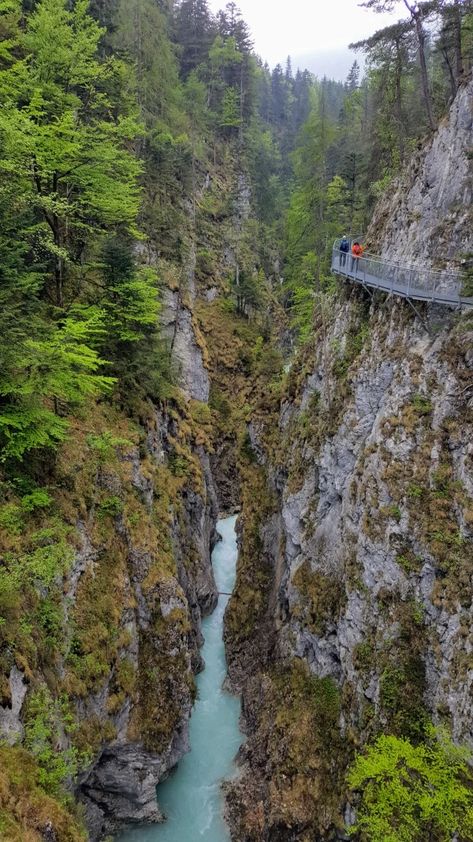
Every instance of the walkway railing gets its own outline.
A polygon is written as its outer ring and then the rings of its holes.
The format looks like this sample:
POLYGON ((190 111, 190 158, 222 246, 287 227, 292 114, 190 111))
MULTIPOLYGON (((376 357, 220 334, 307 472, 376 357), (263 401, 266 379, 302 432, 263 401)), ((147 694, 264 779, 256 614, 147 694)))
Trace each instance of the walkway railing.
POLYGON ((459 308, 473 307, 473 298, 462 297, 462 279, 459 273, 435 270, 418 266, 403 266, 397 263, 383 260, 377 256, 367 253, 361 258, 353 258, 351 252, 345 253, 340 250, 340 243, 338 239, 333 247, 332 262, 332 271, 371 289, 379 289, 397 296, 418 301, 427 301, 459 308))

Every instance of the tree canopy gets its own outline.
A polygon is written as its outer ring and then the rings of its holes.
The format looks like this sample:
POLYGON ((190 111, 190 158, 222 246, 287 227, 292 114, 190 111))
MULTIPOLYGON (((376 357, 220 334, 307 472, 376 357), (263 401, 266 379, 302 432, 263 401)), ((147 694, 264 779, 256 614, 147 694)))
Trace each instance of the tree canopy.
POLYGON ((467 749, 454 745, 445 731, 431 728, 426 742, 414 746, 408 740, 383 734, 357 758, 347 778, 350 788, 361 795, 361 801, 357 809, 357 819, 350 831, 351 835, 359 834, 368 842, 428 842, 450 842, 455 833, 465 841, 473 836, 473 780, 470 767, 471 755, 467 749))

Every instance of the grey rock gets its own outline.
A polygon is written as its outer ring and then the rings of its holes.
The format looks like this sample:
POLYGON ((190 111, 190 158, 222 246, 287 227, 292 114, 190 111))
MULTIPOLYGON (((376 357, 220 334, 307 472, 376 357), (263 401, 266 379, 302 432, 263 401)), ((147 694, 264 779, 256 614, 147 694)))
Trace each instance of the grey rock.
POLYGON ((185 393, 191 398, 204 402, 208 402, 210 391, 210 385, 209 376, 204 364, 202 350, 197 343, 192 322, 192 313, 183 303, 179 292, 166 289, 163 295, 162 326, 163 336, 168 340, 175 360, 179 366, 181 385, 185 393))
POLYGON ((460 88, 447 119, 443 121, 426 146, 416 154, 406 174, 396 181, 377 207, 368 235, 369 240, 375 240, 378 251, 385 259, 424 266, 452 264, 457 265, 461 255, 473 251, 473 232, 471 212, 473 189, 471 166, 469 158, 473 120, 473 81, 460 88))
POLYGON ((24 678, 24 674, 14 665, 10 672, 9 680, 11 699, 11 706, 6 708, 0 707, 0 733, 2 737, 9 745, 13 745, 23 737, 24 729, 21 720, 21 713, 24 701, 27 691, 27 685, 24 678))

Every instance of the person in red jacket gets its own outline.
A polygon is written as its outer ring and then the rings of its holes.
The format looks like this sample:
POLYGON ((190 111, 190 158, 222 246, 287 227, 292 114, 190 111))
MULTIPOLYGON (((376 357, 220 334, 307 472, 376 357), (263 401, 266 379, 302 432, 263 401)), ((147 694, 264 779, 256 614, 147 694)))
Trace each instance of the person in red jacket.
POLYGON ((355 241, 352 246, 352 252, 351 271, 353 272, 358 269, 358 263, 363 254, 363 247, 359 242, 355 241))

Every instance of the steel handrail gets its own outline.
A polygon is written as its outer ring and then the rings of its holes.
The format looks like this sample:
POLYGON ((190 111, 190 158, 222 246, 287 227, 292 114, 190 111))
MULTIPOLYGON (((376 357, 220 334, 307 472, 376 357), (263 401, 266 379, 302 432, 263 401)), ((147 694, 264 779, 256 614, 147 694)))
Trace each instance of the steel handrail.
POLYGON ((473 298, 461 297, 462 279, 460 273, 449 270, 438 270, 412 265, 408 266, 384 260, 380 256, 367 253, 360 257, 354 257, 351 252, 342 252, 339 247, 340 239, 334 243, 332 255, 332 272, 350 278, 364 286, 382 290, 401 297, 422 301, 430 301, 449 306, 466 307, 473 306, 473 298))
POLYGON ((431 267, 427 270, 420 264, 413 263, 408 265, 403 263, 391 260, 386 260, 379 255, 364 250, 363 257, 368 258, 374 262, 378 262, 384 265, 407 270, 412 270, 427 271, 432 275, 442 275, 440 276, 450 275, 452 278, 459 279, 459 273, 452 269, 446 269, 444 270, 431 267))
MULTIPOLYGON (((438 274, 443 276, 451 274, 452 278, 459 279, 459 272, 452 269, 437 269, 430 267, 426 270, 423 265, 414 263, 406 264, 392 260, 388 260, 377 254, 369 251, 363 251, 363 258, 368 258, 383 264, 383 265, 390 266, 397 268, 401 268, 405 270, 411 270, 428 271, 431 274, 438 274)), ((351 247, 353 243, 357 241, 361 242, 363 238, 349 238, 350 249, 349 253, 351 256, 351 247)), ((334 244, 333 248, 339 250, 340 239, 337 239, 334 244)))

